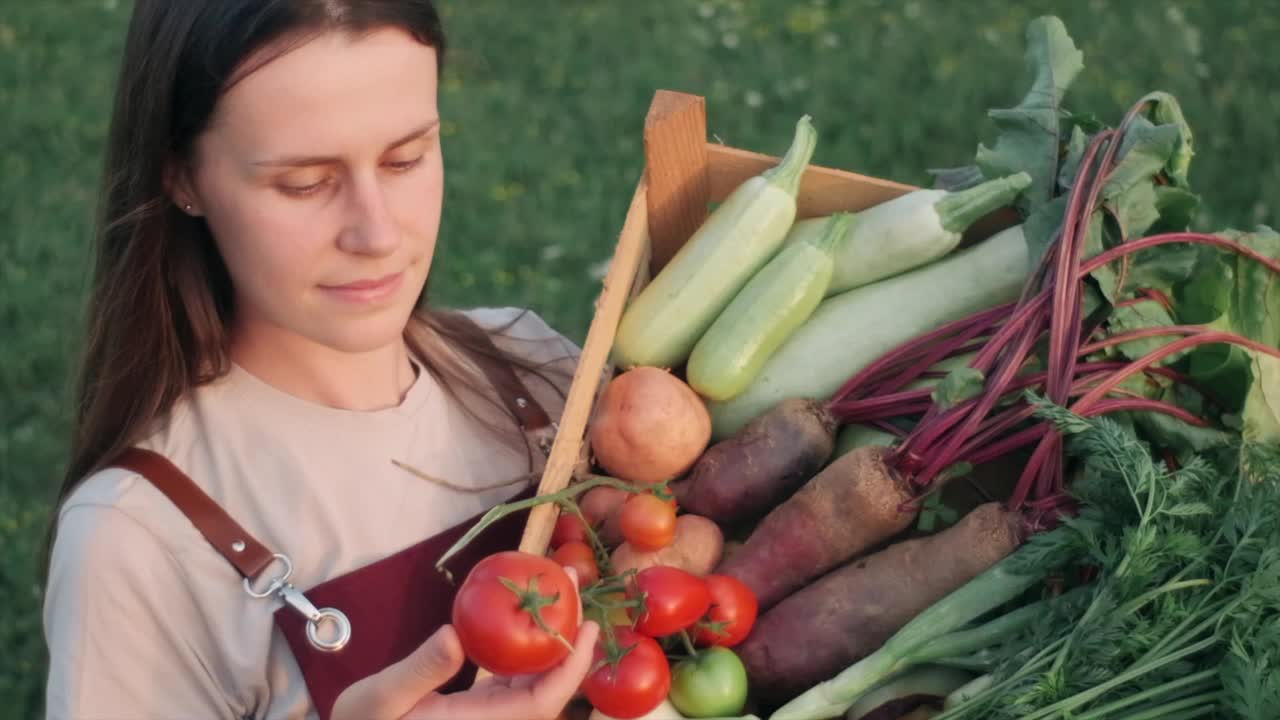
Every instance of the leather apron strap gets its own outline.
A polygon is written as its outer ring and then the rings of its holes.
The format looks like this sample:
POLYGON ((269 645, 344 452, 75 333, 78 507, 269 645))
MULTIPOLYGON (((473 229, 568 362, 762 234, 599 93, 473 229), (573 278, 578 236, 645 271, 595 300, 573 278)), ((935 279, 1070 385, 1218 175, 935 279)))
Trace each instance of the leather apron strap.
POLYGON ((132 446, 109 464, 127 469, 143 477, 170 499, 217 551, 232 564, 243 577, 252 580, 273 561, 274 553, 246 531, 205 493, 199 486, 165 457, 152 451, 132 446))

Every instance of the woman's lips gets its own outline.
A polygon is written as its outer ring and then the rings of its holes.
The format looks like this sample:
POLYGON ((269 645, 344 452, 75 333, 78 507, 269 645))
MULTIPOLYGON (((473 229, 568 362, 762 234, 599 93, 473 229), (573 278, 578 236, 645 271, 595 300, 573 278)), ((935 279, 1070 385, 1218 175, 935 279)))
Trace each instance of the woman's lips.
POLYGON ((379 278, 358 281, 342 285, 332 286, 320 286, 326 293, 346 302, 361 303, 369 303, 383 300, 395 294, 402 283, 404 275, 403 271, 379 278))

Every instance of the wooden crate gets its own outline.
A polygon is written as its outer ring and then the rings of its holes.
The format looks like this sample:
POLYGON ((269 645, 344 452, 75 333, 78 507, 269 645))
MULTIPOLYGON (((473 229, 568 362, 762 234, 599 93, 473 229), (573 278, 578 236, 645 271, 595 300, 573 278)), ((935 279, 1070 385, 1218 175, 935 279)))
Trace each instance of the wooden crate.
MULTIPOLYGON (((707 216, 709 203, 723 201, 739 184, 777 164, 781 158, 707 142, 705 98, 695 95, 659 89, 655 95, 644 123, 645 172, 635 191, 600 293, 553 447, 539 487, 539 494, 563 490, 591 460, 585 432, 601 388, 614 372, 608 358, 621 316, 628 300, 640 291, 694 232, 707 216)), ((803 175, 797 199, 797 219, 860 210, 917 189, 913 186, 812 164, 803 175)), ((558 511, 554 505, 542 504, 532 509, 519 549, 543 555, 548 547, 558 511)), ((966 241, 987 236, 1007 221, 993 216, 976 225, 966 241)), ((790 137, 777 139, 780 145, 789 141, 790 137)))
MULTIPOLYGON (((568 486, 578 474, 590 470, 591 454, 586 431, 603 386, 616 372, 608 359, 625 306, 675 254, 707 217, 710 204, 723 201, 739 184, 777 164, 781 158, 707 141, 705 97, 658 89, 644 121, 645 172, 635 190, 595 308, 548 461, 540 481, 538 494, 554 493, 568 486)), ((827 215, 839 211, 858 211, 919 188, 914 186, 837 169, 811 164, 803 175, 797 197, 797 219, 827 215)), ((554 504, 540 504, 531 509, 519 550, 541 555, 547 552, 559 510, 554 504)), ((1008 226, 1014 218, 1007 212, 997 212, 973 225, 962 244, 970 244, 1008 226)), ((578 699, 563 712, 558 720, 584 720, 592 708, 578 699)), ((789 142, 788 137, 776 139, 779 145, 789 142)), ((482 670, 476 679, 489 676, 482 670)))

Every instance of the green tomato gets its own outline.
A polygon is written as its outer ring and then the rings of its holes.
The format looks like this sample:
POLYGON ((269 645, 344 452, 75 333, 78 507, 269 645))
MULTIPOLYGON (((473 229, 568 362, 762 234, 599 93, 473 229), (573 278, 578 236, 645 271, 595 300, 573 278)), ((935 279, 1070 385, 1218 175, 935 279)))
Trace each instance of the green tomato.
POLYGON ((683 715, 694 718, 729 717, 740 715, 747 700, 748 680, 744 665, 733 651, 724 647, 715 647, 699 651, 697 656, 679 662, 673 670, 669 700, 683 715))

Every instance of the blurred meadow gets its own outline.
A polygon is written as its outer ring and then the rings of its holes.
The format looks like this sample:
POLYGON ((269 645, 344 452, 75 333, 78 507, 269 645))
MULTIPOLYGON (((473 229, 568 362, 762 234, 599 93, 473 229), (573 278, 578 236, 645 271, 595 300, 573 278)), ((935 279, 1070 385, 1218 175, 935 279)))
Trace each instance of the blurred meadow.
MULTIPOLYGON (((1197 137, 1191 181, 1204 200, 1199 223, 1206 229, 1280 222, 1280 83, 1280 56, 1270 46, 1280 35, 1280 2, 1237 0, 1077 0, 1067 1, 941 0, 439 0, 451 48, 441 95, 447 186, 441 242, 430 285, 436 302, 448 305, 518 305, 532 308, 577 343, 583 340, 602 276, 642 166, 642 120, 656 88, 706 95, 710 139, 771 155, 783 152, 799 114, 810 113, 820 133, 814 163, 921 185, 932 184, 927 169, 968 163, 979 143, 995 138, 986 110, 1016 105, 1027 88, 1023 32, 1028 20, 1045 12, 1059 15, 1084 55, 1086 68, 1067 96, 1066 106, 1114 125, 1127 107, 1150 89, 1176 94, 1197 137)), ((37 573, 50 500, 63 468, 70 414, 68 378, 81 335, 80 314, 89 272, 91 226, 116 67, 131 4, 122 0, 0 0, 0 608, 0 717, 35 718, 41 713, 45 664, 37 573)))

